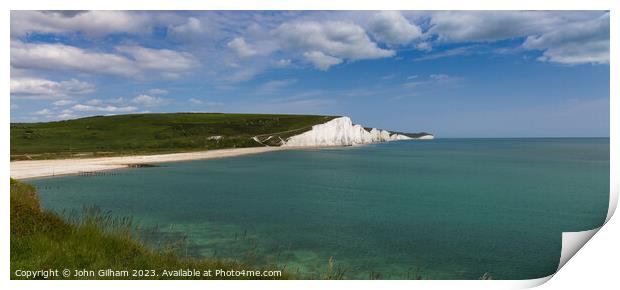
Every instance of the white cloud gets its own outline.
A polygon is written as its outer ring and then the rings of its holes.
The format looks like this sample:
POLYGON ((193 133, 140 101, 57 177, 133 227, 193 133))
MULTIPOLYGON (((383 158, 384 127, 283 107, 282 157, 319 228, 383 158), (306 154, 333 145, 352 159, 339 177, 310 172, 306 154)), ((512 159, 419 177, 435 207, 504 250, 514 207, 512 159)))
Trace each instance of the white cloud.
POLYGON ((74 79, 59 82, 40 78, 26 77, 19 77, 10 79, 10 87, 11 95, 18 98, 39 99, 49 99, 62 98, 66 97, 84 95, 95 91, 95 86, 91 84, 74 79))
POLYGON ((479 53, 483 53, 481 45, 474 44, 474 45, 461 46, 456 48, 448 49, 434 53, 424 55, 420 57, 415 58, 414 61, 419 61, 432 60, 449 57, 460 56, 465 56, 479 53))
MULTIPOLYGON (((494 53, 490 47, 506 47, 505 43, 490 44, 480 43, 506 39, 514 39, 508 44, 522 53, 525 49, 540 52, 542 61, 562 63, 607 63, 609 58, 608 36, 595 32, 602 38, 590 37, 587 27, 597 27, 588 21, 600 16, 601 12, 500 11, 378 12, 283 12, 273 13, 251 12, 244 13, 210 12, 178 13, 174 12, 108 11, 63 12, 13 11, 11 15, 11 71, 21 69, 30 71, 38 77, 61 71, 81 80, 91 80, 87 74, 120 76, 139 80, 158 79, 173 79, 188 76, 187 71, 198 70, 201 78, 214 86, 251 79, 257 75, 274 68, 294 69, 312 66, 320 70, 327 70, 336 65, 358 60, 394 57, 397 51, 417 49, 422 56, 419 60, 429 60, 444 57, 494 53), (166 29, 167 37, 134 34, 153 32, 153 28, 166 29), (93 41, 85 38, 108 35, 112 33, 122 33, 122 38, 114 36, 93 41), (29 33, 51 33, 42 41, 35 37, 28 37, 29 33), (143 48, 144 43, 153 43, 166 49, 143 48), (71 44, 49 43, 56 37, 71 44), (574 33, 578 39, 564 39, 574 33), (522 47, 517 41, 526 40, 522 47)), ((145 89, 144 94, 156 97, 165 95, 145 89)), ((71 99, 68 95, 54 97, 58 99, 71 99)))
POLYGON ((609 25, 610 25, 609 13, 608 13, 596 19, 568 24, 563 27, 534 36, 529 36, 523 44, 523 48, 531 50, 540 50, 544 51, 539 60, 567 64, 600 63, 609 63, 610 33, 609 25))
POLYGON ((40 110, 35 112, 34 114, 37 115, 41 115, 45 116, 52 115, 52 111, 46 108, 40 110))
POLYGON ((302 55, 311 62, 317 69, 322 70, 328 70, 331 66, 336 65, 342 63, 342 59, 341 59, 327 55, 319 51, 313 51, 309 52, 306 52, 302 55))
POLYGON ((133 45, 135 46, 120 46, 116 47, 117 51, 130 55, 135 60, 135 64, 142 69, 169 72, 181 72, 192 68, 196 66, 198 62, 191 54, 167 49, 153 49, 133 45))
POLYGON ((117 113, 121 113, 132 112, 137 110, 137 108, 133 106, 117 106, 109 105, 97 106, 89 105, 77 104, 73 106, 72 105, 71 110, 75 111, 86 112, 100 112, 117 113))
POLYGON ((69 113, 62 113, 58 115, 58 118, 62 120, 71 119, 73 119, 77 117, 76 115, 69 113))
POLYGON ((86 101, 85 104, 90 105, 99 105, 103 104, 103 101, 99 99, 93 99, 86 101))
POLYGON ((428 42, 422 42, 420 43, 419 43, 415 46, 418 50, 426 52, 430 52, 432 49, 432 45, 428 42))
POLYGON ((150 107, 159 106, 168 103, 169 100, 157 97, 150 96, 148 95, 143 94, 138 96, 131 100, 132 104, 133 103, 144 106, 150 107))
POLYGON ((291 65, 292 61, 291 59, 280 59, 276 61, 275 60, 274 65, 279 68, 283 68, 287 67, 291 65))
POLYGON ((344 59, 355 60, 381 58, 394 56, 395 52, 392 50, 382 49, 375 43, 370 40, 363 28, 355 24, 338 21, 326 21, 322 22, 312 21, 305 21, 301 22, 285 22, 272 32, 278 40, 281 48, 286 51, 295 54, 300 54, 313 63, 318 69, 327 70, 330 66, 341 63, 344 59))
POLYGON ((189 102, 194 105, 199 105, 216 106, 220 106, 223 104, 219 102, 217 102, 207 101, 207 100, 195 98, 191 98, 190 97, 189 102))
POLYGON ((263 68, 261 67, 248 65, 243 67, 237 68, 234 69, 225 73, 220 80, 227 82, 234 82, 245 81, 251 79, 255 76, 260 73, 263 68))
POLYGON ((369 33, 378 41, 390 44, 399 44, 404 45, 409 43, 422 35, 421 29, 416 25, 411 23, 397 11, 380 11, 371 16, 368 27, 369 33))
MULTIPOLYGON (((145 95, 141 95, 128 100, 121 97, 108 99, 90 99, 78 102, 74 100, 66 99, 59 100, 52 103, 53 107, 43 109, 29 114, 32 116, 37 116, 46 120, 63 119, 71 119, 96 114, 105 113, 106 115, 111 114, 140 113, 148 112, 145 108, 168 104, 171 100, 145 95)), ((204 102, 201 104, 213 104, 208 102, 204 102)))
POLYGON ((445 74, 432 74, 428 76, 435 81, 442 81, 446 80, 450 78, 450 76, 445 74))
POLYGON ((198 99, 194 98, 190 98, 189 101, 191 103, 197 105, 203 104, 203 100, 198 99))
POLYGON ((54 110, 47 109, 46 112, 42 110, 34 115, 46 116, 44 117, 55 119, 67 119, 99 113, 113 114, 145 112, 145 111, 142 107, 150 107, 167 104, 169 100, 145 95, 140 95, 135 98, 128 100, 123 99, 125 98, 101 99, 92 99, 78 103, 72 100, 61 100, 51 103, 55 106, 54 110))
POLYGON ((245 41, 243 37, 237 37, 232 40, 233 41, 228 42, 227 46, 233 50, 239 57, 243 57, 244 58, 253 56, 257 54, 257 51, 248 44, 245 41))
POLYGON ((72 70, 90 73, 101 73, 128 76, 137 74, 140 71, 133 61, 124 57, 114 54, 90 51, 75 47, 62 44, 43 44, 25 43, 12 39, 10 52, 11 56, 11 65, 18 68, 53 70, 72 70))
POLYGON ((192 42, 198 39, 202 35, 206 32, 206 28, 203 25, 200 20, 194 17, 189 17, 186 23, 179 25, 175 26, 171 26, 168 30, 168 35, 174 39, 180 41, 188 42, 192 42))
POLYGON ((275 80, 269 81, 261 85, 258 89, 263 92, 273 92, 281 89, 297 82, 297 80, 295 79, 285 79, 283 80, 275 80))
POLYGON ((72 100, 68 100, 64 99, 66 100, 59 100, 52 103, 55 106, 66 106, 71 105, 76 103, 77 102, 72 100))
POLYGON ((419 79, 417 75, 407 77, 407 82, 403 83, 402 86, 409 89, 416 88, 425 87, 429 87, 439 85, 443 86, 457 83, 463 80, 463 77, 453 76, 446 74, 439 73, 437 74, 430 74, 427 79, 417 80, 419 79))
POLYGON ((168 93, 168 91, 164 89, 154 88, 149 90, 148 89, 148 93, 152 95, 164 95, 168 93))
POLYGON ((129 11, 102 11, 11 11, 11 35, 23 35, 34 32, 43 33, 70 33, 79 32, 93 36, 100 36, 115 33, 142 33, 150 31, 150 27, 152 24, 151 18, 146 13, 142 13, 129 11))
POLYGON ((59 112, 49 116, 47 117, 54 117, 58 119, 71 119, 78 118, 78 115, 75 114, 73 110, 69 109, 63 109, 63 110, 59 112))
POLYGON ((107 101, 112 104, 125 104, 126 102, 125 98, 121 97, 117 97, 117 98, 108 99, 107 101))
MULTIPOLYGON (((437 34, 439 41, 448 42, 484 42, 525 37, 526 39, 521 47, 528 50, 538 50, 544 52, 538 60, 567 64, 580 64, 589 63, 602 64, 609 63, 609 13, 603 13, 594 11, 573 13, 567 12, 562 13, 542 11, 453 11, 432 13, 430 34, 437 34)), ((419 58, 418 60, 471 53, 457 48, 432 56, 419 58)))
POLYGON ((125 54, 126 56, 110 53, 91 51, 80 48, 57 43, 51 44, 44 44, 24 43, 18 40, 11 40, 11 66, 18 68, 52 70, 70 70, 89 73, 100 74, 100 73, 124 76, 134 76, 151 71, 158 73, 162 76, 171 73, 177 73, 188 70, 196 66, 197 62, 191 54, 165 49, 153 49, 136 46, 116 46, 117 51, 125 54))
POLYGON ((32 121, 53 120, 66 119, 70 119, 77 118, 77 117, 73 112, 72 110, 68 109, 63 110, 60 112, 54 111, 56 110, 51 110, 48 108, 44 108, 42 109, 29 114, 36 117, 31 117, 32 121))
POLYGON ((472 41, 493 41, 525 36, 534 33, 538 32, 562 22, 562 19, 546 12, 532 11, 440 11, 432 14, 430 23, 431 25, 429 32, 433 34, 437 34, 441 41, 465 42, 472 41))

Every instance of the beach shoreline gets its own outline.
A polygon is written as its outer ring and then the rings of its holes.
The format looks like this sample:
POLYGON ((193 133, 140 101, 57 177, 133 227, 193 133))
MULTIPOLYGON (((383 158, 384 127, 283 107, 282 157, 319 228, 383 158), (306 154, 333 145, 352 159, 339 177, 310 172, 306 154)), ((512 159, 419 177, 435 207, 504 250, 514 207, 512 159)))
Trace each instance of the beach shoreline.
MULTIPOLYGON (((22 160, 10 162, 10 177, 19 180, 86 173, 98 172, 133 167, 140 167, 144 165, 172 162, 223 158, 288 150, 321 149, 364 146, 365 144, 357 144, 350 146, 341 145, 301 146, 273 146, 219 149, 202 151, 173 153, 146 155, 132 155, 107 157, 85 158, 52 159, 38 160, 22 160)), ((374 144, 381 142, 369 143, 374 144)))
POLYGON ((251 147, 247 148, 237 148, 178 153, 147 155, 137 155, 108 157, 36 160, 14 161, 10 162, 10 177, 19 180, 26 179, 66 175, 72 175, 87 172, 95 172, 126 168, 136 164, 153 164, 171 162, 196 160, 222 158, 255 154, 285 150, 300 149, 295 147, 251 147))

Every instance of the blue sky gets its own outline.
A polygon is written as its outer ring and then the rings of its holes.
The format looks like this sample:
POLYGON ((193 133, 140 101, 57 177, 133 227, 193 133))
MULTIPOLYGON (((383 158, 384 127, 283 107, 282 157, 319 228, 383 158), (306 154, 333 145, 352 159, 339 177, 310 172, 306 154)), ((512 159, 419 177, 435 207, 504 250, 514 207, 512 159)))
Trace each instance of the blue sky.
POLYGON ((442 137, 609 136, 609 12, 471 11, 359 11, 266 12, 238 11, 188 11, 184 12, 100 11, 61 12, 11 11, 11 122, 32 122, 78 118, 83 116, 152 112, 233 112, 347 115, 359 124, 398 131, 413 132, 426 131, 442 137))

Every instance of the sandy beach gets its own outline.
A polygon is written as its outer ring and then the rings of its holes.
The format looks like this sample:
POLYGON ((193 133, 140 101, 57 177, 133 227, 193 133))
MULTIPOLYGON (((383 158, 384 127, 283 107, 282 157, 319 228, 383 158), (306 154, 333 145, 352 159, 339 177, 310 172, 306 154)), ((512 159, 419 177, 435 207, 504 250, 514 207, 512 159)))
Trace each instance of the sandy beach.
POLYGON ((253 154, 289 149, 282 147, 254 147, 250 148, 241 148, 214 150, 194 152, 152 155, 130 156, 109 157, 74 159, 37 160, 19 161, 14 161, 10 163, 10 177, 17 179, 22 179, 51 176, 60 175, 77 174, 83 172, 88 172, 109 170, 123 168, 127 167, 132 164, 147 164, 193 160, 219 158, 253 154))

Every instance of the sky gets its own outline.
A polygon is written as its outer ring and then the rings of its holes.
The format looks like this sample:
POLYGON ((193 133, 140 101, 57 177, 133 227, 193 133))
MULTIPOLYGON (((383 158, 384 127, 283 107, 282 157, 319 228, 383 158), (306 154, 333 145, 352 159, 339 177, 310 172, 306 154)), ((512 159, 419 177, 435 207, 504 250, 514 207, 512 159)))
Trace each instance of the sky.
POLYGON ((274 11, 11 11, 11 77, 10 84, 11 122, 35 122, 73 119, 87 116, 155 112, 209 112, 344 115, 365 126, 404 132, 430 132, 439 137, 566 137, 609 136, 610 59, 609 52, 609 13, 604 11, 274 11))

